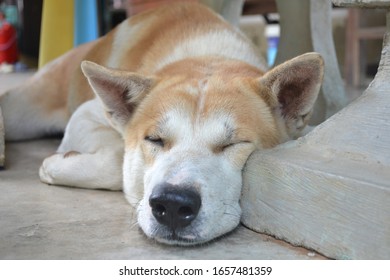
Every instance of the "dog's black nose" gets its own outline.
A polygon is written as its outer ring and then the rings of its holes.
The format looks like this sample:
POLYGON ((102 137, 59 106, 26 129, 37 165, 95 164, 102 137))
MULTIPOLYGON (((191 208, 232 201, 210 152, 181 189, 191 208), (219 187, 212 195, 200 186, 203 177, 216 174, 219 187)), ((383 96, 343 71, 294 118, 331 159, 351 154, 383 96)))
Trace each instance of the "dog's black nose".
POLYGON ((152 209, 153 215, 159 223, 167 226, 174 230, 178 228, 183 228, 189 225, 197 216, 201 205, 201 200, 200 195, 195 191, 184 187, 166 184, 156 187, 149 199, 149 203, 152 209))

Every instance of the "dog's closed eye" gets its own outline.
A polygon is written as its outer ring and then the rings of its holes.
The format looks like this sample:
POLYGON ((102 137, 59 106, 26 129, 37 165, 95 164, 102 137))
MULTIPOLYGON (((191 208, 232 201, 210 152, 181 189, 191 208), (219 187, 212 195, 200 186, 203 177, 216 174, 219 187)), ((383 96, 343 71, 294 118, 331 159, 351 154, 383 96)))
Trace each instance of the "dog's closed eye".
POLYGON ((147 136, 143 139, 146 141, 152 144, 157 146, 164 147, 165 144, 163 139, 157 136, 147 136))
POLYGON ((238 145, 243 144, 248 144, 252 142, 248 141, 236 141, 234 142, 229 142, 223 143, 217 146, 213 149, 214 153, 220 153, 225 151, 238 145))

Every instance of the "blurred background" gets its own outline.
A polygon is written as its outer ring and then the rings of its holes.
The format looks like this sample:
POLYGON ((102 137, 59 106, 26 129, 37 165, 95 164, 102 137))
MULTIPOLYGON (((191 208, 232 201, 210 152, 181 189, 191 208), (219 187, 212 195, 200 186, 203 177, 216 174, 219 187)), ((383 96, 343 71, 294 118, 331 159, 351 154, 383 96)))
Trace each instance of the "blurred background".
MULTIPOLYGON (((353 9, 333 7, 332 13, 333 31, 336 52, 341 73, 347 85, 365 87, 372 79, 376 72, 379 61, 382 44, 382 38, 385 26, 385 14, 384 10, 366 9, 353 9), (351 57, 350 50, 357 46, 359 51, 357 56, 351 57), (358 71, 358 75, 352 76, 351 71, 358 71)), ((42 47, 41 36, 43 30, 43 13, 45 4, 54 0, 0 0, 0 72, 4 73, 37 69, 39 65, 40 47, 42 47)), ((74 41, 74 45, 79 44, 105 34, 126 18, 169 2, 173 4, 178 0, 83 0, 78 2, 93 4, 83 8, 81 15, 73 15, 77 19, 82 20, 84 24, 88 21, 90 28, 85 31, 84 36, 79 42, 74 41), (85 14, 92 11, 92 17, 85 14), (86 33, 91 38, 86 38, 86 33)), ((272 66, 276 55, 280 30, 279 25, 279 16, 275 0, 245 0, 241 17, 239 23, 239 27, 258 47, 259 51, 267 60, 269 65, 272 66)), ((68 12, 67 10, 52 12, 52 16, 59 18, 68 12)), ((232 0, 216 0, 217 3, 232 0)), ((63 36, 67 36, 66 31, 57 30, 63 32, 63 36)), ((199 1, 197 0, 182 0, 186 1, 199 1)), ((62 3, 67 1, 56 1, 62 3)))

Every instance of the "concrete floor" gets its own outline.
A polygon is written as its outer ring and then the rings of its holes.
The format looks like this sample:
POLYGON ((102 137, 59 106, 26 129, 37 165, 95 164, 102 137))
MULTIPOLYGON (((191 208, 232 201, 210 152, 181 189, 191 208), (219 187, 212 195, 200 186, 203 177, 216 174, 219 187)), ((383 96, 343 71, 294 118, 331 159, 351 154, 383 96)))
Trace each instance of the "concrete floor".
POLYGON ((0 171, 0 188, 3 195, 0 196, 0 259, 317 259, 322 257, 304 249, 291 246, 268 236, 256 233, 241 226, 231 234, 206 245, 188 248, 161 245, 146 238, 137 226, 134 213, 121 192, 115 192, 79 189, 46 185, 40 182, 37 171, 43 158, 56 150, 59 140, 49 139, 18 143, 9 143, 6 147, 6 170, 0 171))
MULTIPOLYGON (((115 192, 79 189, 46 185, 39 181, 38 170, 43 159, 54 152, 59 144, 60 139, 44 139, 33 141, 6 144, 6 169, 0 172, 0 189, 2 194, 0 198, 0 259, 325 259, 322 256, 302 248, 296 247, 263 234, 259 234, 240 226, 232 233, 208 244, 194 247, 174 247, 159 244, 145 237, 136 224, 135 213, 125 199, 121 192, 115 192)), ((0 93, 26 79, 30 74, 0 74, 0 93)))

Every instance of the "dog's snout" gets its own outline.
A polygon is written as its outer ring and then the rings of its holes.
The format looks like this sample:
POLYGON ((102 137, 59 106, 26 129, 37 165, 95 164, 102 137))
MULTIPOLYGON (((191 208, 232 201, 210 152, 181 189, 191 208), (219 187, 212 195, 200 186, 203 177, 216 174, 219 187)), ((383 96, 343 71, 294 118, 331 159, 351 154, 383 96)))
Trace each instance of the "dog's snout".
POLYGON ((159 223, 167 226, 174 230, 178 228, 183 228, 187 226, 197 217, 201 204, 201 200, 200 196, 196 191, 178 186, 164 185, 156 188, 156 189, 149 198, 149 203, 152 209, 153 215, 159 223))

